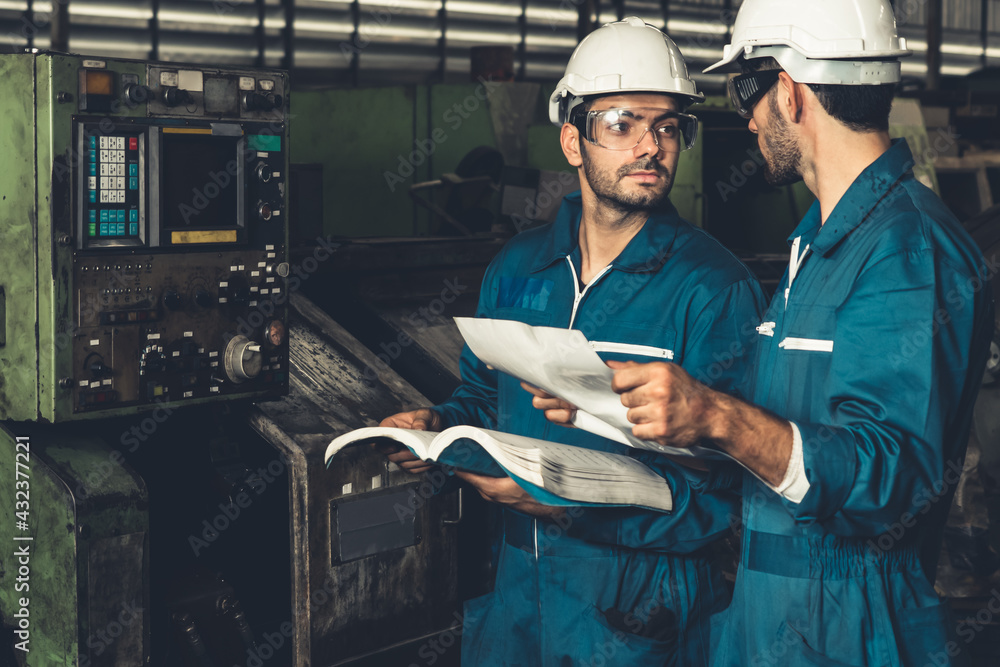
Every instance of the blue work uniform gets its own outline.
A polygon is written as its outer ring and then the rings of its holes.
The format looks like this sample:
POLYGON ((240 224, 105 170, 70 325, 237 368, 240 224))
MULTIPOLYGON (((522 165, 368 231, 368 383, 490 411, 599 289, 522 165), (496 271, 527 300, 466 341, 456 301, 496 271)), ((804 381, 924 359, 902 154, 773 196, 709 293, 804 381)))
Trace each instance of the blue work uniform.
MULTIPOLYGON (((675 507, 669 514, 638 508, 571 508, 564 520, 551 524, 504 508, 504 532, 493 593, 467 602, 463 633, 463 664, 515 666, 642 664, 707 665, 709 616, 724 608, 730 596, 718 570, 703 553, 738 521, 738 480, 723 491, 725 474, 709 476, 675 465, 658 454, 636 451, 590 433, 549 423, 516 378, 488 369, 466 348, 460 362, 463 382, 451 399, 437 408, 445 427, 461 424, 493 426, 503 431, 605 451, 631 452, 669 480, 675 507)), ((581 256, 578 240, 582 207, 579 192, 566 197, 555 223, 520 233, 507 244, 485 273, 477 316, 581 330, 603 359, 675 362, 694 376, 729 391, 745 373, 744 357, 766 300, 748 269, 707 234, 682 220, 670 204, 652 215, 615 261, 583 287, 578 279, 581 256)))
POLYGON ((992 300, 981 253, 940 199, 912 176, 913 157, 905 141, 899 140, 856 179, 822 225, 817 201, 790 238, 797 253, 760 326, 750 392, 751 401, 795 423, 801 432, 808 490, 798 504, 777 494, 749 474, 745 475, 742 553, 733 600, 714 660, 714 665, 794 665, 915 666, 951 664, 959 644, 948 645, 947 609, 934 592, 933 581, 943 528, 962 465, 974 405, 993 328, 992 300))

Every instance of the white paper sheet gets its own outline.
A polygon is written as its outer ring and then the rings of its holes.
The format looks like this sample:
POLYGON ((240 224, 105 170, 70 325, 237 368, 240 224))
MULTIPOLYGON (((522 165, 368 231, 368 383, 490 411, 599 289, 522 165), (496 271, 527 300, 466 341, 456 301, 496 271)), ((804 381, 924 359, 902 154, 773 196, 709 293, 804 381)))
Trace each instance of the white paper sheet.
POLYGON ((627 418, 627 409, 611 388, 613 372, 602 360, 580 330, 532 326, 517 321, 480 318, 455 318, 456 324, 473 353, 486 364, 535 386, 574 405, 577 409, 574 426, 632 447, 679 456, 696 456, 704 458, 726 458, 721 452, 700 447, 686 448, 667 447, 632 436, 632 425, 627 418))

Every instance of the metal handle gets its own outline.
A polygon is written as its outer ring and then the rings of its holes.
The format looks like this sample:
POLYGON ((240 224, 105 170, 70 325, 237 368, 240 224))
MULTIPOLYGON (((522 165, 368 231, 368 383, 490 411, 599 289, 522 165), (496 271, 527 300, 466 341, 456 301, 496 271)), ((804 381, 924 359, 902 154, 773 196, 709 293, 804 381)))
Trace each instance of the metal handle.
POLYGON ((457 525, 461 523, 463 516, 463 488, 460 487, 458 490, 458 515, 455 520, 443 519, 442 522, 443 525, 457 525))

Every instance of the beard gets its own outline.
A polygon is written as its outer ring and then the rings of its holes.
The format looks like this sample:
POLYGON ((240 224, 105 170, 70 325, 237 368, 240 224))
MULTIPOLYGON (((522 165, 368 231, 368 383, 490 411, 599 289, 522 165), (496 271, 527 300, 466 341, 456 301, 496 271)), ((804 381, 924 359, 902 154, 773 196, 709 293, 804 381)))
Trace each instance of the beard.
POLYGON ((759 134, 759 138, 763 143, 766 149, 764 169, 764 176, 768 184, 779 187, 793 184, 799 182, 802 178, 800 167, 801 159, 801 151, 797 143, 788 131, 788 124, 781 115, 777 105, 776 95, 771 94, 768 101, 771 120, 771 128, 759 134))
POLYGON ((583 169, 589 185, 599 200, 613 208, 624 213, 655 210, 660 207, 667 198, 672 188, 673 175, 652 156, 648 156, 638 161, 623 166, 614 171, 598 167, 589 156, 585 144, 580 144, 583 148, 583 169), (654 184, 639 184, 639 190, 628 192, 623 186, 623 181, 627 175, 637 171, 647 171, 654 172, 662 178, 659 182, 654 184))

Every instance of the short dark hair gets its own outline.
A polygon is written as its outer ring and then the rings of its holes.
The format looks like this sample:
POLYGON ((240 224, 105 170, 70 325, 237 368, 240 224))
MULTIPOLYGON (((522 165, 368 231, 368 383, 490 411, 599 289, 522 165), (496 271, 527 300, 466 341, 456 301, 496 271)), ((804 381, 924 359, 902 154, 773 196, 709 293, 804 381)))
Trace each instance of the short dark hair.
MULTIPOLYGON (((826 112, 855 132, 866 132, 887 131, 889 126, 889 117, 896 88, 896 84, 864 85, 813 84, 806 84, 813 92, 826 112)), ((748 73, 782 68, 774 58, 768 57, 741 61, 744 73, 748 73)), ((768 95, 775 95, 775 87, 768 95)))

